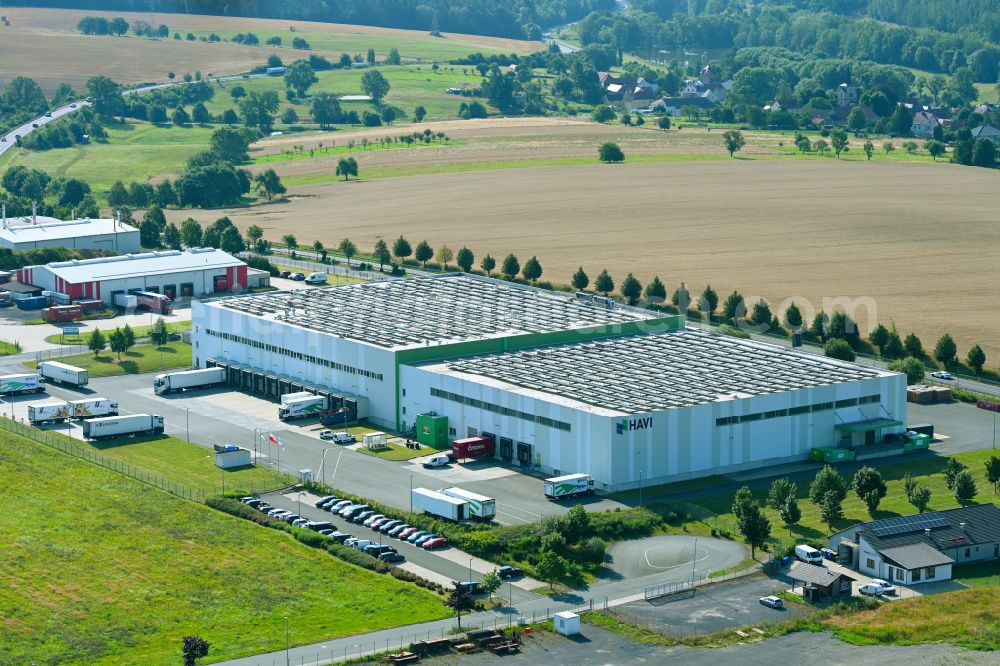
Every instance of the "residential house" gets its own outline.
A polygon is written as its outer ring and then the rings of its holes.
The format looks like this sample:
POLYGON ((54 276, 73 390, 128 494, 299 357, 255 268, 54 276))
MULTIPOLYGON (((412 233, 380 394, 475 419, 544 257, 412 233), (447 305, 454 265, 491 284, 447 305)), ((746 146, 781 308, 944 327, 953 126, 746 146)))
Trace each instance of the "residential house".
POLYGON ((693 107, 703 111, 713 108, 715 104, 705 97, 664 97, 655 101, 646 109, 641 112, 647 113, 663 113, 675 116, 680 114, 681 110, 686 107, 693 107))
POLYGON ((857 104, 858 98, 857 88, 854 86, 847 83, 841 83, 837 89, 837 103, 838 107, 849 107, 857 104))
POLYGON ((971 135, 973 139, 985 138, 995 143, 1000 143, 1000 130, 999 130, 991 125, 982 125, 971 129, 971 135))
POLYGON ((702 69, 699 79, 686 80, 680 92, 681 97, 695 98, 699 97, 707 99, 713 104, 718 104, 725 100, 732 86, 732 80, 723 80, 712 71, 711 66, 707 66, 702 69))
POLYGON ((934 128, 941 123, 939 120, 932 112, 926 111, 918 111, 913 117, 910 132, 913 137, 926 138, 932 136, 934 128))
POLYGON ((867 575, 892 582, 911 585, 952 579, 953 567, 976 562, 1000 560, 1000 509, 990 503, 960 508, 862 523, 837 533, 830 538, 831 548, 837 551, 839 561, 867 575))
POLYGON ((627 111, 647 106, 649 102, 655 99, 659 88, 657 84, 649 81, 642 77, 625 76, 621 77, 602 71, 599 75, 600 84, 604 90, 604 99, 605 103, 617 106, 627 111))

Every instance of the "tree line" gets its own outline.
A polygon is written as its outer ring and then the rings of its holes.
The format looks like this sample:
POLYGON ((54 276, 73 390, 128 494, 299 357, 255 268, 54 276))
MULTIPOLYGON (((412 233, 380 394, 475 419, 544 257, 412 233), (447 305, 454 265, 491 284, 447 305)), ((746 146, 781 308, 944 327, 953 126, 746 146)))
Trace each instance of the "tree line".
POLYGON ((164 24, 153 25, 145 21, 135 19, 131 24, 122 17, 114 17, 110 19, 99 16, 85 16, 78 21, 77 30, 85 35, 110 35, 121 36, 130 31, 137 36, 153 38, 166 38, 170 35, 169 27, 164 24))

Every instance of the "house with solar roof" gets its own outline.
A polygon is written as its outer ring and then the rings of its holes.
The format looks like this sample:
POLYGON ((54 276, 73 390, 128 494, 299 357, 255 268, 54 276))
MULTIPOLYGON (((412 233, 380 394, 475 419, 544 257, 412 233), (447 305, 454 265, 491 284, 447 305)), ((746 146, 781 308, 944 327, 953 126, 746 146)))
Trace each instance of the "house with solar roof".
POLYGON ((830 540, 831 548, 837 552, 840 563, 851 567, 862 573, 897 584, 911 585, 952 579, 954 566, 1000 559, 1000 510, 991 503, 893 518, 859 524, 833 535, 830 540))

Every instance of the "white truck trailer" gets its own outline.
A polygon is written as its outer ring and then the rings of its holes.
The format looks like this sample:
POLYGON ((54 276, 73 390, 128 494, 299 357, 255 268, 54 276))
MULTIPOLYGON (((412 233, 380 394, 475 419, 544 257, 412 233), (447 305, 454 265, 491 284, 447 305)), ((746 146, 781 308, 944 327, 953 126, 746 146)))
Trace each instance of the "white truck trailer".
POLYGON ((572 474, 559 477, 545 479, 543 491, 546 498, 552 500, 567 498, 590 494, 593 492, 593 480, 588 474, 572 474))
POLYGON ((71 406, 68 402, 60 400, 55 400, 46 402, 30 404, 28 406, 28 419, 31 424, 35 425, 45 423, 61 423, 69 420, 72 416, 72 410, 71 406))
POLYGON ((318 396, 308 392, 299 392, 282 395, 278 414, 279 418, 283 421, 299 418, 317 417, 327 409, 327 399, 323 396, 318 396))
POLYGON ((226 382, 226 368, 208 368, 161 374, 154 377, 153 385, 155 394, 159 395, 214 386, 226 382))
POLYGON ((118 416, 118 403, 102 397, 92 398, 70 401, 71 413, 72 418, 79 419, 83 419, 114 416, 118 416))
POLYGON ((411 492, 411 498, 413 509, 454 521, 466 520, 469 516, 468 501, 458 499, 433 490, 422 488, 414 488, 411 492))
POLYGON ((145 414, 136 414, 127 416, 98 418, 83 422, 83 434, 85 440, 96 440, 123 437, 133 437, 137 435, 152 434, 162 434, 164 430, 164 420, 162 416, 145 414))
POLYGON ((31 393, 40 393, 44 390, 41 377, 38 373, 23 374, 12 374, 0 376, 0 394, 9 395, 31 393))
POLYGON ((484 496, 456 487, 442 488, 438 492, 453 498, 466 501, 468 505, 468 514, 470 518, 486 521, 492 521, 496 514, 496 499, 484 496))
POLYGON ((55 361, 43 361, 38 364, 39 373, 47 381, 56 383, 67 384, 79 387, 86 386, 89 380, 88 371, 85 369, 55 361))

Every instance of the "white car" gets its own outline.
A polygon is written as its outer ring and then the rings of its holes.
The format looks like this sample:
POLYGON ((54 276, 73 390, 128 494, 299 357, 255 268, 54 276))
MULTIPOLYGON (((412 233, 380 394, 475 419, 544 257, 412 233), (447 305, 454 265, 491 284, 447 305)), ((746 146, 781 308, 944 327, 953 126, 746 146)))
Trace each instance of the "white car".
POLYGON ((860 587, 858 591, 862 596, 872 596, 874 597, 881 596, 885 591, 882 585, 872 582, 860 587))
POLYGON ((931 377, 937 378, 943 380, 950 381, 954 379, 953 375, 951 373, 944 371, 939 371, 931 373, 931 377))
POLYGON ((778 597, 774 596, 767 596, 759 598, 759 601, 761 604, 774 609, 784 609, 784 604, 782 599, 778 597))
POLYGON ((876 584, 881 586, 883 590, 883 594, 896 594, 896 588, 892 584, 887 581, 880 579, 874 579, 870 582, 873 584, 876 584))
POLYGON ((428 468, 434 468, 446 466, 451 462, 449 456, 445 454, 438 454, 430 458, 423 462, 423 467, 428 468))
POLYGON ((329 430, 324 430, 320 432, 320 438, 323 440, 331 440, 334 442, 339 444, 344 443, 352 443, 357 441, 353 435, 347 432, 337 432, 329 430))

